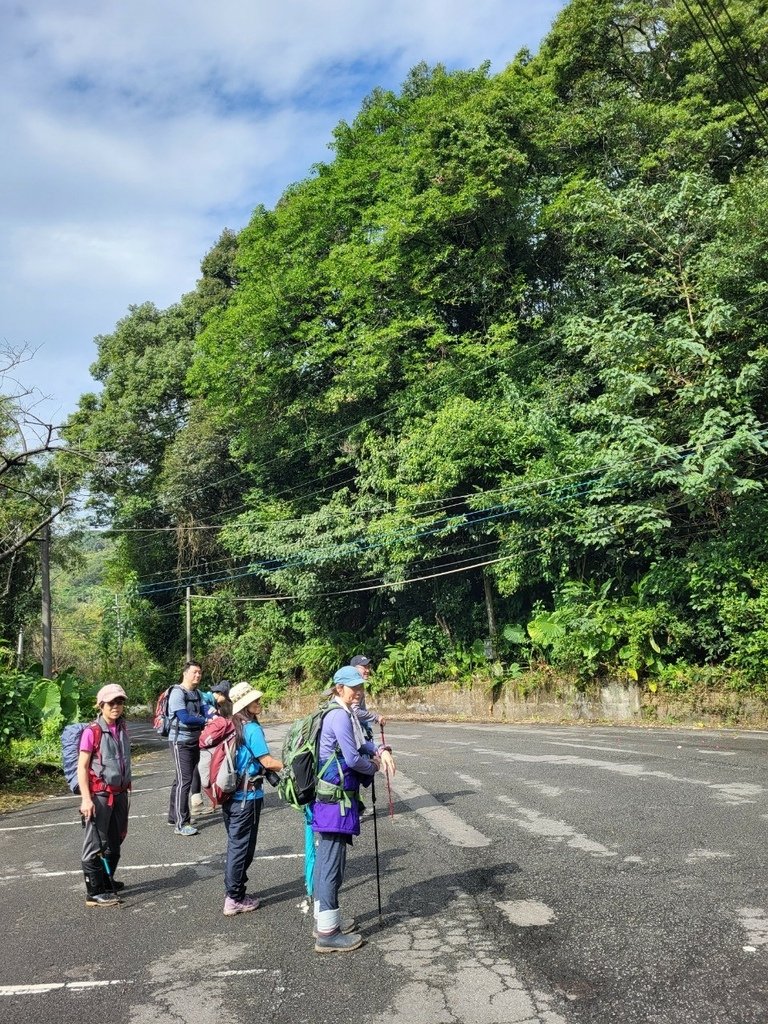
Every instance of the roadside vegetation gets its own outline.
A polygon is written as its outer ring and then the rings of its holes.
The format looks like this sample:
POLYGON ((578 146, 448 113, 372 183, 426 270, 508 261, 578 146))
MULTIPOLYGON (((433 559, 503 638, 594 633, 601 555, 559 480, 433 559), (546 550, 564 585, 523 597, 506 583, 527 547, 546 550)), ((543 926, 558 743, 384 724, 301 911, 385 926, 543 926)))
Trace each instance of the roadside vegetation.
MULTIPOLYGON (((768 87, 759 71, 768 53, 768 13, 759 0, 731 0, 716 29, 677 0, 571 0, 535 56, 523 51, 501 73, 416 66, 398 93, 378 89, 333 133, 331 158, 288 189, 273 209, 258 208, 240 233, 227 230, 204 259, 197 288, 166 309, 136 304, 97 345, 93 374, 103 390, 83 397, 64 433, 71 448, 87 455, 75 485, 88 490, 93 529, 79 520, 57 527, 53 556, 59 567, 55 654, 60 711, 20 712, 12 741, 44 741, 101 679, 120 678, 133 700, 150 701, 183 661, 186 593, 191 590, 192 647, 210 678, 253 678, 272 700, 294 687, 317 690, 350 654, 363 650, 375 660, 374 692, 437 681, 510 688, 524 696, 557 676, 586 691, 608 680, 640 686, 646 695, 720 689, 766 701, 768 650, 767 450, 768 87), (85 682, 69 697, 67 667, 85 682)), ((38 551, 29 545, 15 558, 1 610, 7 644, 33 621, 38 551)), ((36 709, 46 686, 9 670, 0 686, 36 709)))

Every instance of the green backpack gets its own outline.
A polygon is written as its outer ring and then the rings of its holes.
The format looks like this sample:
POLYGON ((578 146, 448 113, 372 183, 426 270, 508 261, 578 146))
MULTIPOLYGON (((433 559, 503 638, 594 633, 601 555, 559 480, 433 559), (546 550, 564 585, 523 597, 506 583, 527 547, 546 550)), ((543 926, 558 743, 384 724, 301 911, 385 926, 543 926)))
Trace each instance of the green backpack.
MULTIPOLYGON (((277 788, 279 797, 296 809, 301 810, 315 799, 319 780, 333 761, 339 762, 335 751, 322 767, 318 768, 318 752, 320 732, 324 717, 333 708, 325 704, 305 717, 295 720, 290 726, 284 741, 282 751, 283 768, 277 788)), ((324 799, 343 799, 343 786, 333 785, 326 782, 322 784, 324 799), (333 793, 326 791, 332 789, 333 793)))

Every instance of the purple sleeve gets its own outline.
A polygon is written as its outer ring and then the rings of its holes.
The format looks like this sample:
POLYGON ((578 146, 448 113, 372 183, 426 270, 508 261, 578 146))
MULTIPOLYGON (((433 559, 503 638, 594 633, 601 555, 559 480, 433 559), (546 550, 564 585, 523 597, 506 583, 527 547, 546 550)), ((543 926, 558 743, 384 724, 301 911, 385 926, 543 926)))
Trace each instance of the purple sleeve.
POLYGON ((359 750, 355 745, 351 718, 342 708, 329 712, 324 721, 319 748, 319 761, 322 763, 330 757, 335 745, 339 746, 343 758, 348 767, 360 774, 373 776, 376 772, 376 768, 369 755, 375 752, 375 745, 365 742, 359 750))

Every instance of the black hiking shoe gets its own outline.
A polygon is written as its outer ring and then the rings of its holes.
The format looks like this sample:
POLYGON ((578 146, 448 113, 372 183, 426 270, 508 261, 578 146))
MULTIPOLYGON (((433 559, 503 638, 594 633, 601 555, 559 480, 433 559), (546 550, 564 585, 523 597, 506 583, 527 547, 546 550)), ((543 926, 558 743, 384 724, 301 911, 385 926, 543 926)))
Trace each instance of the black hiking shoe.
POLYGON ((86 906, 93 907, 105 907, 118 906, 121 902, 119 898, 111 893, 103 892, 102 893, 90 894, 86 895, 86 906))

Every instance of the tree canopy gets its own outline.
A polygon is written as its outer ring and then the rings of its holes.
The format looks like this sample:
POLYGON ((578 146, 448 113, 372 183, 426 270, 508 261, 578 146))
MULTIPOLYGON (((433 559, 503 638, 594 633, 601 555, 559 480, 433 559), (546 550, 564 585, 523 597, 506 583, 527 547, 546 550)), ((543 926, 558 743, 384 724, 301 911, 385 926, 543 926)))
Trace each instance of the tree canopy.
POLYGON ((225 671, 281 679, 321 676, 358 647, 385 660, 394 680, 402 663, 425 675, 484 658, 507 664, 528 654, 584 679, 608 675, 653 681, 687 666, 722 665, 753 686, 764 685, 768 640, 768 542, 761 527, 766 515, 766 197, 768 4, 758 0, 703 5, 694 0, 571 0, 535 57, 523 51, 501 73, 416 66, 398 93, 377 89, 333 135, 332 157, 288 189, 272 210, 259 207, 240 234, 226 232, 204 260, 198 288, 165 311, 138 305, 96 346, 100 396, 85 396, 68 430, 71 440, 109 455, 89 482, 103 522, 115 530, 118 557, 147 646, 158 659, 179 655, 180 619, 169 615, 189 585, 195 592, 195 647, 225 671))

